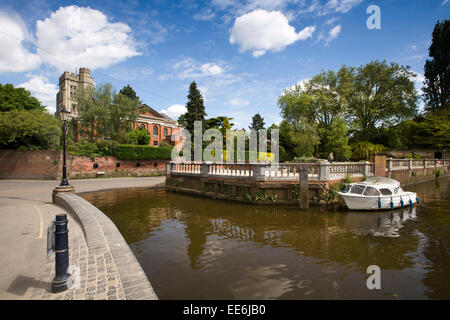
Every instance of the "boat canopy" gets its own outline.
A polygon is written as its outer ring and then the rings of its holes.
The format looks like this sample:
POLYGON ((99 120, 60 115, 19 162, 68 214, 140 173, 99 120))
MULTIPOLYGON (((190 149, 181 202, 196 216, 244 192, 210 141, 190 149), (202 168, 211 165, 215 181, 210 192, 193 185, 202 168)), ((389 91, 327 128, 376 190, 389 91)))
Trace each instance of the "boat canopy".
POLYGON ((390 178, 378 176, 370 176, 372 177, 368 177, 364 182, 376 184, 385 184, 392 185, 398 187, 400 186, 400 182, 396 180, 390 178))

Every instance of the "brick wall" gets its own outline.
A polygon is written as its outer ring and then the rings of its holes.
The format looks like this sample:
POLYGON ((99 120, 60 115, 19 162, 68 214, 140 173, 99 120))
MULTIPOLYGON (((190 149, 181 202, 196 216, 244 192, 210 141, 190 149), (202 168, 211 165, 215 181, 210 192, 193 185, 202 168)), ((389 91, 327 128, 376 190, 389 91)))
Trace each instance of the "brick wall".
POLYGON ((0 150, 0 179, 57 179, 60 173, 59 166, 61 155, 60 151, 41 150, 29 151, 7 150, 0 150))
MULTIPOLYGON (((132 176, 142 176, 163 175, 166 171, 166 160, 142 160, 138 161, 126 160, 120 160, 113 156, 105 157, 98 157, 93 159, 83 156, 77 156, 67 155, 67 170, 68 178, 93 178, 99 176, 111 177, 132 176), (94 168, 94 164, 97 164, 97 168, 94 168), (119 167, 115 164, 120 163, 119 167)), ((62 151, 37 150, 29 151, 7 150, 0 150, 0 179, 37 179, 52 180, 61 178, 62 164, 62 151)))

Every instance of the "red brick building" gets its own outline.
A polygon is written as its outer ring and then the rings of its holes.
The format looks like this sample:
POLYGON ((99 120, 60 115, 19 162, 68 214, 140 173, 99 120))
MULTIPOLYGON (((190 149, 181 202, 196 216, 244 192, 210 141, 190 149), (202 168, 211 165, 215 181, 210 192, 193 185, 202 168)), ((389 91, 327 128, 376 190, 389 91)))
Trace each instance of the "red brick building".
POLYGON ((145 129, 149 132, 151 137, 149 145, 154 146, 160 146, 163 141, 165 141, 170 144, 177 146, 177 150, 181 148, 180 144, 182 140, 181 138, 177 138, 177 140, 173 142, 171 136, 178 134, 181 136, 181 127, 178 126, 177 122, 172 119, 166 115, 158 112, 149 106, 145 104, 141 104, 139 107, 140 113, 136 121, 136 126, 145 129))

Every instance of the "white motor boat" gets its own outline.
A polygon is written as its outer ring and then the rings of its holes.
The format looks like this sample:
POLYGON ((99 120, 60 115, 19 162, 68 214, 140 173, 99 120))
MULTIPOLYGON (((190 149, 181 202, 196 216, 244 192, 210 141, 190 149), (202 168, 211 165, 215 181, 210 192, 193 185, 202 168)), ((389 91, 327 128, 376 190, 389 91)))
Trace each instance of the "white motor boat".
POLYGON ((399 182, 390 178, 373 176, 366 179, 366 181, 347 184, 345 189, 338 193, 350 210, 379 210, 401 208, 408 206, 413 206, 420 203, 416 193, 405 191, 401 188, 399 182))

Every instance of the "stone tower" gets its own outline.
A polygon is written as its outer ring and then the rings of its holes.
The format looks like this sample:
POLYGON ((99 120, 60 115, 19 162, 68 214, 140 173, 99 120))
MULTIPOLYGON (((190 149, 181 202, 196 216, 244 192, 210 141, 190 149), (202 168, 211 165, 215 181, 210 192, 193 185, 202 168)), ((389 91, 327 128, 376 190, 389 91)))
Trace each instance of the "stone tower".
POLYGON ((59 77, 59 92, 57 93, 56 102, 57 107, 56 114, 58 116, 60 116, 60 112, 65 105, 66 110, 70 112, 69 118, 75 117, 74 118, 78 117, 77 108, 77 95, 80 89, 84 89, 89 87, 93 88, 95 84, 93 79, 90 74, 90 70, 87 68, 79 68, 79 74, 70 73, 66 71, 59 77))

